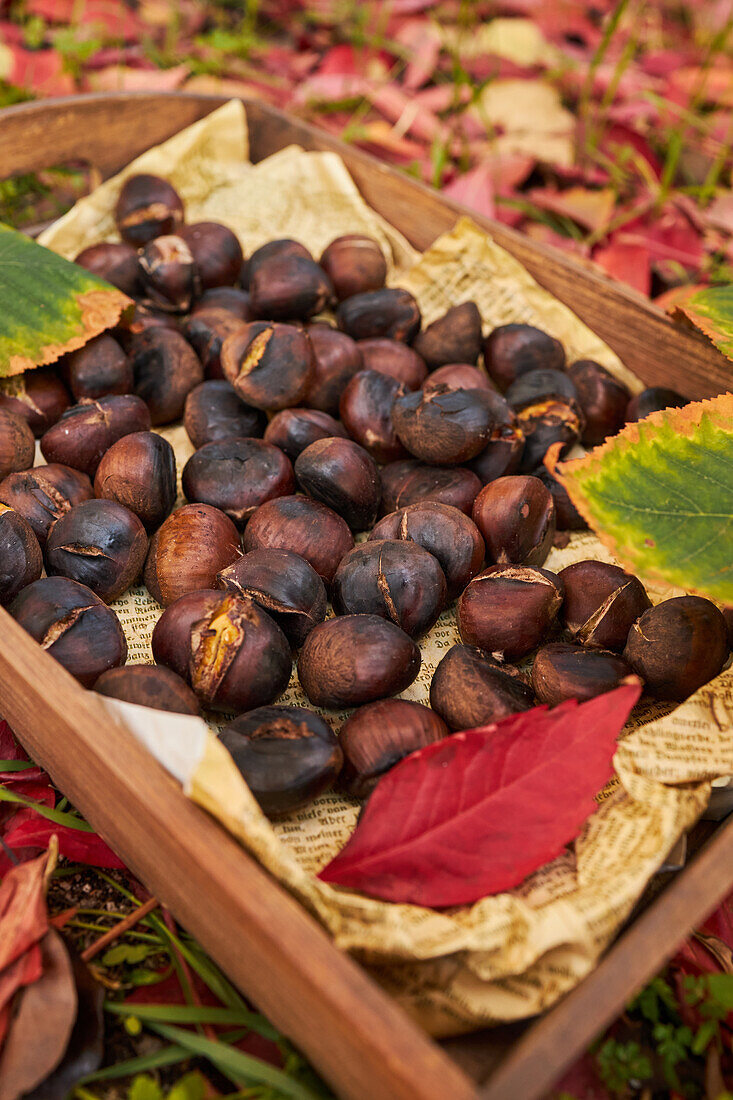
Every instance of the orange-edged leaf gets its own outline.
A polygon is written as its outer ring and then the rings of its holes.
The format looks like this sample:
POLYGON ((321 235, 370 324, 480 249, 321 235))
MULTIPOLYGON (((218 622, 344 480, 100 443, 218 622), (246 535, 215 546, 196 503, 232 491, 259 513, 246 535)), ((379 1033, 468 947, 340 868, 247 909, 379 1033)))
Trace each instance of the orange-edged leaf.
POLYGON ((674 304, 670 311, 676 319, 686 321, 705 334, 720 351, 729 359, 733 359, 733 286, 718 286, 705 288, 674 304))
POLYGON ((629 684, 580 705, 574 699, 550 711, 542 706, 483 728, 460 732, 415 753, 391 770, 377 785, 348 844, 318 875, 323 881, 353 888, 385 900, 437 907, 467 904, 518 885, 528 874, 557 856, 577 834, 595 807, 595 796, 609 779, 617 737, 640 693, 638 684, 629 684))
POLYGON ((47 878, 55 862, 55 849, 52 854, 46 853, 34 860, 14 867, 3 877, 0 887, 0 1046, 8 1026, 10 1002, 17 991, 38 979, 43 969, 39 942, 49 929, 45 900, 47 878))

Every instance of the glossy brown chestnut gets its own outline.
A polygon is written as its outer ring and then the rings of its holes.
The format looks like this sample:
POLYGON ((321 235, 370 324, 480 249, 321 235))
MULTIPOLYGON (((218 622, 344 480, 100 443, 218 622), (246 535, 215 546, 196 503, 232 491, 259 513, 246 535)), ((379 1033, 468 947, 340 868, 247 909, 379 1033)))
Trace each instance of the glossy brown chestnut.
POLYGON ((477 496, 473 506, 472 517, 484 538, 488 560, 501 564, 519 564, 539 566, 544 562, 551 548, 555 530, 554 504, 549 490, 536 477, 513 475, 499 478, 485 486, 477 496))
POLYGON ((660 699, 682 701, 719 674, 727 656, 728 648, 726 620, 713 602, 697 596, 685 596, 670 599, 647 610, 631 627, 623 654, 624 658, 644 681, 648 692, 660 699))
POLYGON ((457 508, 434 501, 423 501, 389 514, 379 521, 369 536, 369 541, 387 539, 415 542, 437 559, 446 578, 448 602, 455 599, 482 567, 485 550, 483 539, 474 522, 457 508))
POLYGON ((40 368, 0 381, 0 408, 19 416, 26 421, 36 437, 40 437, 55 423, 71 404, 70 395, 54 367, 40 368))
POLYGON ((596 446, 605 440, 608 436, 615 435, 623 426, 630 397, 627 387, 619 381, 603 366, 592 360, 579 360, 568 366, 568 374, 575 386, 578 395, 577 399, 585 420, 585 427, 582 436, 582 442, 587 446, 596 446))
POLYGON ((541 368, 563 370, 566 362, 565 351, 560 342, 536 327, 524 323, 502 325, 494 329, 484 341, 483 348, 485 366, 490 376, 502 392, 508 389, 516 379, 525 374, 541 368))
POLYGON ((306 403, 315 409, 338 417, 340 395, 352 377, 364 367, 361 349, 357 343, 344 333, 326 324, 315 323, 308 326, 307 331, 313 350, 313 369, 305 396, 306 403))
POLYGON ((200 590, 183 595, 166 609, 156 624, 151 641, 155 661, 173 670, 189 684, 205 709, 238 713, 275 701, 287 687, 292 667, 291 651, 286 638, 278 626, 258 605, 231 592, 200 590))
POLYGON ((555 623, 563 600, 563 584, 556 575, 547 570, 515 565, 494 565, 477 575, 467 586, 458 603, 457 618, 461 638, 464 643, 478 646, 498 659, 512 661, 523 657, 534 649, 545 639, 555 623))
POLYGON ((82 348, 66 357, 63 363, 64 376, 76 401, 87 399, 93 400, 107 395, 131 393, 133 388, 133 373, 131 364, 118 342, 109 334, 103 334, 94 338, 82 348))
POLYGON ((163 711, 183 714, 198 715, 200 710, 196 696, 182 678, 168 668, 153 665, 139 664, 108 670, 95 682, 94 691, 107 697, 163 711))
POLYGON ((131 297, 136 297, 141 292, 140 275, 137 250, 130 244, 123 242, 102 242, 82 250, 76 257, 74 262, 104 279, 131 297))
POLYGON ((238 559, 241 552, 238 532, 231 520, 219 510, 205 504, 187 504, 170 515, 151 539, 144 571, 144 581, 152 597, 163 606, 167 606, 184 594, 215 587, 217 574, 238 559))
POLYGON ((631 398, 627 407, 625 416, 626 422, 635 422, 648 416, 653 412, 662 411, 668 408, 684 407, 689 401, 676 391, 663 387, 649 387, 631 398))
POLYGON ((221 362, 221 350, 224 340, 230 335, 242 329, 246 322, 229 310, 211 308, 194 311, 183 325, 184 336, 194 349, 203 367, 207 378, 214 379, 222 379, 224 374, 221 362))
POLYGON ((392 418, 394 404, 397 399, 407 393, 406 387, 390 376, 373 370, 365 370, 355 374, 342 392, 339 407, 341 420, 351 438, 365 448, 378 463, 391 462, 406 456, 407 452, 397 437, 392 418))
POLYGON ((534 696, 523 674, 513 666, 500 663, 477 647, 459 644, 452 646, 438 664, 432 678, 430 690, 430 705, 443 719, 451 730, 469 729, 491 724, 511 715, 531 709, 535 704, 534 696))
POLYGON ((264 436, 266 441, 280 448, 293 463, 305 449, 318 440, 335 437, 346 439, 347 434, 341 423, 328 414, 317 409, 301 408, 283 409, 274 415, 267 426, 264 436))
POLYGON ((83 402, 68 409, 59 420, 42 437, 40 443, 42 453, 48 462, 70 466, 83 472, 93 478, 102 456, 118 440, 131 433, 150 430, 151 420, 148 408, 140 397, 132 395, 115 395, 100 398, 92 402, 83 402))
POLYGON ((248 552, 258 549, 281 549, 290 550, 306 559, 326 584, 330 585, 340 561, 354 545, 353 535, 344 519, 322 503, 305 496, 295 495, 276 499, 259 506, 244 531, 244 550, 248 552))
POLYGON ((299 257, 313 260, 313 256, 305 246, 298 242, 287 238, 270 241, 261 246, 253 252, 243 266, 242 277, 243 286, 248 286, 252 278, 256 273, 261 264, 275 257, 299 257))
POLYGON ((479 454, 489 442, 494 423, 489 396, 480 390, 452 390, 443 386, 430 392, 420 391, 409 393, 395 400, 392 411, 392 420, 399 440, 412 455, 430 464, 445 466, 464 463, 479 454))
POLYGON ((5 505, 0 504, 0 606, 5 606, 11 602, 23 588, 40 578, 43 567, 43 559, 38 541, 29 524, 20 513, 5 505))
POLYGON ((117 616, 103 601, 84 585, 65 577, 53 576, 40 579, 24 588, 9 607, 10 614, 36 641, 85 687, 91 687, 105 670, 123 665, 127 655, 127 643, 117 616))
POLYGON ((386 337, 410 343, 420 330, 421 314, 416 300, 406 289, 386 288, 355 295, 341 302, 335 314, 340 328, 357 341, 381 337, 386 337))
POLYGON ((380 289, 384 286, 387 273, 387 264, 383 253, 378 243, 372 237, 356 234, 349 234, 337 238, 329 244, 322 254, 319 262, 331 281, 338 301, 342 301, 357 294, 380 289))
POLYGON ((77 505, 55 522, 49 534, 45 551, 47 574, 64 576, 87 586, 106 603, 112 603, 136 581, 142 570, 148 547, 147 535, 138 517, 116 501, 92 499, 77 505))
POLYGON ((376 521, 381 495, 381 485, 378 468, 367 451, 352 440, 336 437, 319 439, 304 449, 295 461, 295 475, 300 488, 311 497, 324 503, 344 518, 352 529, 357 531, 369 529, 376 521))
POLYGON ((139 262, 146 302, 156 308, 177 313, 187 312, 201 292, 201 279, 189 246, 180 235, 162 235, 147 243, 140 253, 139 262))
POLYGON ((233 436, 261 438, 267 423, 264 413, 245 404, 239 397, 229 382, 223 379, 210 379, 198 385, 187 395, 184 410, 184 427, 194 447, 199 448, 208 443, 219 441, 233 436))
POLYGON ((435 391, 441 391, 444 387, 450 390, 466 390, 477 389, 494 393, 498 397, 494 388, 487 375, 479 368, 468 363, 456 362, 441 367, 432 372, 425 380, 422 385, 423 392, 428 393, 435 391))
POLYGON ((635 675, 625 660, 617 654, 606 650, 590 650, 582 646, 563 643, 551 643, 541 648, 536 655, 532 670, 532 686, 539 702, 554 706, 569 699, 576 699, 582 702, 612 690, 624 684, 641 684, 639 677, 635 675))
POLYGON ((33 465, 35 454, 35 443, 34 436, 26 420, 5 408, 0 408, 0 478, 4 478, 11 473, 28 469, 33 465))
POLYGON ((342 559, 333 580, 333 607, 338 615, 363 614, 378 615, 396 624, 412 637, 419 637, 432 627, 446 604, 447 588, 444 574, 436 558, 415 542, 395 540, 373 540, 357 546, 342 559))
POLYGON ((138 248, 159 235, 174 233, 183 221, 183 203, 174 187, 166 180, 151 174, 137 174, 127 178, 121 188, 115 208, 115 222, 123 240, 138 248))
POLYGON ((334 294, 332 285, 325 271, 312 259, 293 255, 281 255, 262 260, 253 273, 250 269, 249 285, 250 307, 255 316, 268 320, 300 320, 304 321, 327 308, 333 302, 334 294))
POLYGON ((289 324, 254 322, 229 336, 224 342, 221 351, 221 364, 226 378, 245 402, 255 408, 274 411, 300 403, 306 394, 313 372, 313 350, 308 335, 301 329, 289 324))
POLYGON ((444 721, 430 708, 419 703, 401 699, 386 699, 371 703, 357 709, 340 728, 339 741, 344 757, 344 764, 339 783, 351 796, 365 798, 371 794, 380 778, 404 757, 447 736, 449 731, 444 721))
POLYGON ((596 560, 583 560, 568 566, 558 573, 566 591, 561 617, 572 641, 593 648, 620 650, 624 648, 631 626, 652 605, 643 586, 636 577, 617 566, 596 560))
POLYGON ((189 224, 181 228, 180 235, 188 247, 199 275, 201 288, 205 290, 222 286, 231 286, 238 280, 244 257, 238 238, 229 228, 217 222, 208 221, 189 224))
POLYGON ((519 469, 525 472, 532 472, 541 464, 549 447, 558 442, 563 444, 561 455, 580 440, 585 427, 585 420, 579 404, 574 383, 565 372, 547 369, 539 369, 522 376, 507 390, 506 399, 516 412, 519 425, 525 438, 525 444, 519 469))
POLYGON ((392 462, 381 470, 382 492, 382 511, 388 513, 413 504, 425 501, 434 501, 453 506, 470 516, 475 499, 481 488, 481 483, 476 474, 463 467, 444 468, 433 466, 427 466, 414 459, 392 462))
POLYGON ((340 744, 326 720, 306 708, 294 706, 267 706, 258 708, 238 717, 222 729, 220 737, 264 813, 271 817, 278 817, 304 807, 331 788, 341 768, 343 756, 340 744))
POLYGON ((413 682, 419 672, 421 661, 419 647, 399 626, 376 615, 354 614, 327 620, 314 628, 307 637, 298 661, 298 676, 302 687, 311 703, 317 706, 336 708, 356 706, 398 694, 413 682))
POLYGON ((155 426, 165 424, 181 418, 188 393, 204 379, 203 368, 196 354, 181 333, 158 327, 146 331, 135 337, 130 345, 129 355, 134 374, 134 393, 147 404, 152 422, 155 426))
POLYGON ((182 475, 182 488, 187 500, 211 505, 221 510, 240 527, 244 527, 256 509, 267 500, 291 494, 295 489, 295 479, 291 462, 278 447, 259 439, 235 437, 207 444, 195 452, 185 465, 182 475))
POLYGON ((517 378, 505 393, 506 402, 517 412, 544 401, 554 399, 568 403, 577 402, 578 393, 573 381, 565 371, 547 368, 539 368, 517 378))
POLYGON ((357 346, 362 356, 364 369, 376 371, 388 375, 404 385, 409 390, 416 390, 420 388, 427 377, 427 368, 424 362, 414 349, 400 341, 386 338, 376 338, 359 341, 357 346))
POLYGON ((254 319, 250 311, 249 293, 239 287, 229 286, 218 286, 204 291, 194 306, 194 314, 210 309, 222 309, 232 314, 241 320, 248 322, 254 319))
POLYGON ((123 437, 105 453, 96 471, 94 482, 95 497, 116 502, 136 515, 149 533, 157 529, 171 512, 176 498, 176 463, 172 445, 156 432, 138 432, 123 437))
POLYGON ((0 501, 15 510, 26 519, 43 549, 52 524, 74 506, 93 497, 92 483, 86 474, 64 465, 50 464, 18 473, 13 473, 0 482, 0 501))
POLYGON ((252 550, 218 574, 218 582, 221 587, 252 600, 264 609, 278 623, 293 647, 299 648, 312 628, 325 619, 327 607, 327 594, 322 579, 304 558, 290 550, 278 549, 252 550))
POLYGON ((537 469, 534 474, 546 487, 551 494, 555 508, 556 528, 558 532, 586 530, 588 526, 585 520, 575 507, 567 491, 560 481, 550 473, 546 467, 542 466, 537 469))
POLYGON ((134 338, 147 330, 154 328, 166 328, 175 333, 180 333, 180 319, 172 314, 148 307, 137 301, 131 315, 122 318, 117 326, 113 331, 113 335, 128 354, 134 338))
POLYGON ((415 349, 425 362, 429 370, 434 370, 447 364, 463 363, 476 365, 482 346, 481 316, 475 302, 469 301, 450 307, 443 315, 433 322, 415 337, 414 344, 415 349))

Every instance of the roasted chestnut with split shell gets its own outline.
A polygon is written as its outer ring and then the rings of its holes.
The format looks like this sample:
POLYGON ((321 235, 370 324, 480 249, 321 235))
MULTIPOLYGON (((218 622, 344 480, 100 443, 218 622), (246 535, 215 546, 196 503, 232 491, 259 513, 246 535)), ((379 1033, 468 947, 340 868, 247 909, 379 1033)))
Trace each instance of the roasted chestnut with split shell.
POLYGON ((386 288, 355 295, 341 302, 336 313, 339 327, 354 339, 359 340, 386 337, 410 343, 419 331, 421 323, 420 309, 413 295, 405 289, 386 288))
POLYGON ((479 389, 494 394, 496 399, 499 396, 485 373, 476 366, 468 363, 456 362, 441 367, 432 372, 422 383, 422 389, 424 393, 429 393, 434 391, 479 389))
POLYGON ((176 463, 172 445, 156 432, 138 432, 123 437, 105 453, 96 471, 94 482, 95 497, 116 502, 133 512, 140 520, 149 533, 157 529, 171 512, 176 498, 176 463))
POLYGON ((346 431, 340 423, 328 414, 316 409, 294 408, 282 410, 274 415, 267 426, 264 437, 266 441, 278 447, 294 462, 305 449, 318 440, 335 437, 346 439, 346 431))
POLYGON ((4 478, 9 474, 27 469, 33 466, 35 454, 35 441, 33 433, 25 420, 4 408, 0 408, 0 478, 4 478))
POLYGON ((563 371, 566 361, 565 352, 560 342, 534 326, 522 323, 497 326, 485 340, 483 346, 485 366, 491 378, 502 392, 508 389, 516 379, 527 373, 543 368, 563 371))
POLYGON ((427 463, 446 466, 463 463, 479 454, 489 441, 494 424, 489 396, 480 390, 454 390, 441 387, 428 392, 423 390, 407 394, 396 399, 392 409, 392 419, 399 440, 411 454, 427 463))
POLYGON ((627 407, 625 417, 627 422, 635 422, 648 416, 653 412, 662 411, 668 408, 676 408, 685 406, 689 401, 676 391, 663 387, 650 387, 631 398, 627 407))
POLYGON ((488 725, 511 715, 531 709, 535 704, 533 693, 522 673, 511 665, 503 664, 491 658, 480 648, 461 644, 452 646, 438 664, 431 681, 430 704, 433 710, 441 716, 451 730, 469 729, 488 725))
POLYGON ((289 644, 280 628, 258 605, 231 592, 204 590, 188 592, 168 607, 158 621, 152 634, 152 650, 156 662, 170 668, 189 683, 204 708, 224 712, 242 712, 274 701, 285 690, 290 677, 292 662, 289 644))
POLYGON ((340 729, 339 742, 345 758, 339 784, 350 794, 359 798, 366 798, 371 794, 379 779, 404 757, 447 736, 449 731, 444 721, 430 708, 416 702, 400 699, 387 699, 370 703, 355 710, 340 729))
POLYGON ((109 334, 103 334, 90 341, 83 347, 67 356, 63 362, 64 375, 76 400, 93 399, 114 394, 127 394, 133 390, 133 374, 132 367, 125 353, 117 341, 109 334))
POLYGON ((477 496, 473 506, 472 517, 484 538, 488 560, 501 564, 507 563, 540 566, 545 560, 551 548, 555 530, 554 504, 550 492, 536 477, 513 475, 499 478, 485 486, 477 496))
POLYGON ((49 534, 45 554, 48 575, 59 575, 71 578, 87 586, 106 603, 112 603, 136 581, 142 570, 148 545, 145 529, 136 515, 115 501, 93 499, 77 505, 55 522, 49 534))
POLYGON ((199 703, 194 693, 182 678, 168 668, 153 665, 139 664, 112 669, 102 674, 93 687, 96 692, 110 698, 158 710, 183 714, 196 715, 200 713, 199 703))
POLYGON ((224 373, 221 363, 221 348, 227 337, 240 331, 247 323, 229 310, 216 308, 195 310, 186 321, 183 327, 185 337, 195 351, 202 365, 207 378, 212 379, 224 379, 224 373))
POLYGON ((333 287, 325 271, 312 259, 294 255, 279 255, 262 260, 250 274, 249 281, 250 307, 255 316, 274 321, 300 320, 304 321, 327 308, 332 303, 334 296, 333 287))
POLYGON ((311 380, 313 369, 313 351, 307 333, 292 325, 258 322, 254 322, 229 336, 224 342, 221 351, 221 363, 226 377, 243 401, 255 408, 274 411, 297 404, 303 400, 311 380))
POLYGON ((181 228, 180 236, 186 244, 192 256, 203 290, 225 286, 230 286, 238 281, 244 257, 241 246, 237 237, 229 228, 220 223, 209 221, 189 224, 181 228))
POLYGON ((384 286, 387 273, 387 263, 381 248, 376 240, 368 236, 357 234, 348 234, 337 238, 329 244, 322 254, 319 262, 332 283, 336 298, 340 301, 361 293, 377 290, 384 286))
POLYGON ((360 341, 356 346, 361 354, 363 362, 363 369, 376 371, 388 375, 404 385, 409 390, 418 390, 423 384, 427 376, 427 368, 424 362, 414 349, 400 341, 386 338, 375 338, 360 341))
POLYGON ((296 495, 271 500, 260 506, 253 515, 244 531, 244 548, 247 552, 257 549, 289 549, 305 558, 328 586, 331 582, 341 559, 354 545, 353 535, 344 519, 324 504, 304 496, 296 495))
POLYGON ((9 475, 0 484, 0 501, 15 510, 26 519, 43 549, 50 529, 54 522, 74 506, 93 497, 92 485, 87 475, 70 467, 56 463, 9 475))
POLYGON ((606 650, 591 650, 582 646, 562 643, 552 643, 541 648, 535 658, 532 671, 532 687, 539 701, 554 706, 568 699, 576 699, 582 702, 612 690, 624 684, 641 684, 640 679, 632 671, 626 661, 617 654, 606 650))
POLYGON ((307 637, 298 659, 298 678, 311 704, 329 708, 352 707, 397 694, 409 686, 419 673, 421 660, 419 647, 399 626, 376 615, 354 614, 327 620, 314 628, 307 637))
POLYGON ((455 507, 469 515, 481 487, 480 479, 471 471, 462 467, 445 467, 427 466, 413 459, 390 463, 381 470, 382 492, 382 511, 388 513, 419 502, 435 501, 455 507))
POLYGON ((206 444, 194 453, 185 465, 182 475, 182 489, 188 501, 209 504, 221 510, 240 527, 244 526, 257 508, 267 500, 290 494, 295 490, 295 479, 290 461, 278 447, 259 439, 234 437, 206 444))
POLYGON ((378 463, 391 462, 406 456, 407 452, 398 439, 393 422, 393 410, 396 400, 407 393, 405 386, 394 378, 374 370, 364 370, 354 375, 342 392, 339 407, 341 420, 351 438, 367 450, 378 463))
POLYGON ((660 699, 682 701, 718 675, 722 668, 728 652, 727 626, 723 615, 712 602, 698 596, 684 596, 667 600, 645 611, 630 629, 623 656, 637 674, 642 677, 649 692, 660 699))
POLYGON ((193 446, 197 449, 207 444, 235 436, 257 438, 262 436, 267 424, 266 416, 260 411, 245 404, 225 379, 212 379, 204 382, 194 388, 187 396, 184 408, 184 426, 193 446))
POLYGON ((151 429, 151 419, 147 406, 141 398, 133 395, 113 395, 73 406, 42 436, 40 444, 42 452, 48 463, 70 466, 83 472, 93 478, 103 455, 113 444, 126 435, 151 429))
POLYGON ((219 572, 237 560, 241 552, 239 535, 233 522, 220 510, 205 504, 188 504, 178 509, 168 517, 151 539, 144 571, 144 581, 152 597, 165 607, 185 594, 202 589, 214 589, 219 572))
POLYGON ((137 248, 125 242, 102 242, 84 249, 76 256, 74 262, 107 281, 131 297, 137 297, 141 290, 137 248))
POLYGON ((326 504, 343 517, 353 530, 365 530, 373 525, 378 512, 381 495, 381 485, 378 468, 368 452, 350 439, 336 438, 324 438, 316 441, 304 449, 295 461, 295 473, 299 486, 310 496, 326 504))
POLYGON ((218 582, 220 586, 241 596, 253 600, 267 612, 281 628, 293 647, 299 648, 311 630, 326 618, 327 596, 323 581, 310 564, 300 555, 286 549, 258 549, 248 553, 218 574, 218 582))
POLYGON ((626 386, 615 378, 606 368, 592 360, 579 360, 568 366, 568 374, 576 388, 578 403, 583 413, 585 424, 581 441, 587 446, 595 446, 601 443, 609 436, 615 435, 624 425, 630 395, 626 386))
POLYGON ((177 235, 164 235, 156 238, 145 245, 139 256, 140 271, 146 295, 145 301, 155 308, 180 313, 187 312, 201 292, 201 281, 192 253, 184 239, 177 235))
POLYGON ((71 404, 70 394, 53 367, 37 369, 0 381, 0 409, 5 409, 26 421, 36 437, 40 437, 55 423, 71 404))
POLYGON ((458 603, 457 616, 461 638, 464 643, 477 646, 496 657, 507 660, 517 660, 535 649, 544 639, 554 625, 563 600, 563 584, 551 571, 526 566, 500 565, 490 567, 469 582, 458 603))
POLYGON ((119 193, 115 209, 115 220, 122 239, 136 248, 142 247, 154 238, 175 232, 183 221, 183 202, 175 189, 167 180, 151 174, 137 174, 126 178, 119 193))
POLYGON ((588 647, 621 651, 625 646, 630 627, 652 605, 643 586, 639 579, 617 566, 596 560, 585 560, 567 566, 558 574, 564 586, 564 602, 561 616, 572 640, 588 647))
POLYGON ((326 324, 315 323, 308 326, 306 330, 312 345, 313 355, 312 371, 304 399, 313 409, 337 416, 341 394, 352 377, 365 367, 360 345, 344 333, 326 324))
POLYGON ((129 354, 134 374, 136 395, 145 402, 149 410, 152 424, 157 425, 167 424, 182 417, 187 394, 204 380, 204 374, 202 366, 195 352, 180 333, 167 329, 156 327, 143 332, 131 342, 129 354))
POLYGON ((40 578, 43 567, 42 553, 37 539, 31 527, 21 514, 8 506, 0 504, 0 606, 5 606, 13 600, 23 588, 40 578))
POLYGON ((341 768, 343 757, 340 745, 330 726, 324 719, 306 708, 295 706, 263 706, 238 717, 222 729, 220 737, 264 813, 272 818, 300 809, 331 788, 341 768))
POLYGON ((446 365, 459 363, 476 364, 482 347, 481 317, 475 302, 469 301, 451 307, 440 317, 415 336, 414 345, 415 349, 425 362, 430 371, 446 365))

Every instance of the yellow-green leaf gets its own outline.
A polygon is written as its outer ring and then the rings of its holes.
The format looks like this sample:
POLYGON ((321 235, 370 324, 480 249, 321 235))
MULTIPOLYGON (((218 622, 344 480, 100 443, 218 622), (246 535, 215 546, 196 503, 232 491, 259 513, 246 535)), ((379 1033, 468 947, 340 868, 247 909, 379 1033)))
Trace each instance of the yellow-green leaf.
MULTIPOLYGON (((685 297, 672 307, 672 313, 676 318, 685 320, 704 333, 727 358, 733 359, 733 286, 722 286, 705 288, 685 297)), ((733 386, 733 371, 730 382, 733 386)))

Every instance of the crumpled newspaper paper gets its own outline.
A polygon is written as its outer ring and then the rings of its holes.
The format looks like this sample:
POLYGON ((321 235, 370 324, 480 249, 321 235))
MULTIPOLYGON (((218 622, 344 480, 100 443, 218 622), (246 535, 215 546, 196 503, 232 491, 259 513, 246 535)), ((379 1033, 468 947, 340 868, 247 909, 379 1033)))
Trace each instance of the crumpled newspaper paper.
MULTIPOLYGON (((598 797, 598 808, 572 846, 516 889, 461 908, 441 911, 383 902, 319 882, 314 875, 337 853, 355 826, 360 804, 331 791, 301 812, 272 824, 264 817, 210 723, 106 700, 106 704, 182 783, 188 795, 213 815, 326 926, 338 946, 354 954, 430 1033, 445 1036, 531 1015, 548 1007, 590 971, 679 837, 705 809, 713 779, 733 773, 733 670, 728 670, 675 710, 647 705, 628 726, 615 757, 616 777, 598 797)), ((473 223, 464 219, 419 259, 406 241, 366 206, 337 155, 288 148, 254 167, 246 162, 246 125, 242 105, 234 101, 142 157, 79 203, 42 237, 42 242, 70 257, 89 244, 114 237, 112 211, 122 177, 133 171, 149 171, 168 176, 183 194, 189 219, 214 218, 232 226, 248 251, 274 236, 295 236, 317 253, 334 237, 345 232, 365 231, 378 239, 390 261, 390 280, 413 290, 428 322, 450 305, 471 298, 478 302, 487 328, 508 321, 533 320, 564 341, 572 356, 597 358, 636 389, 640 386, 609 348, 473 223)), ((114 605, 128 637, 131 661, 151 661, 150 636, 161 611, 143 588, 134 588, 114 605)), ((403 697, 427 703, 432 672, 450 645, 459 640, 453 608, 449 608, 421 644, 423 669, 403 697)), ((587 557, 612 560, 593 534, 574 534, 566 548, 553 550, 546 564, 553 571, 587 557)), ((162 430, 175 448, 179 471, 193 450, 181 426, 162 430)), ((282 701, 307 705, 295 673, 282 701)), ((650 589, 652 600, 667 598, 674 592, 650 589)), ((344 714, 329 714, 337 730, 344 714)))

